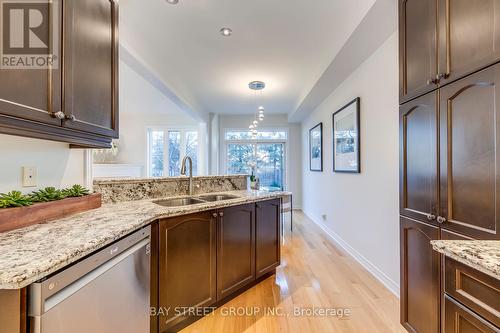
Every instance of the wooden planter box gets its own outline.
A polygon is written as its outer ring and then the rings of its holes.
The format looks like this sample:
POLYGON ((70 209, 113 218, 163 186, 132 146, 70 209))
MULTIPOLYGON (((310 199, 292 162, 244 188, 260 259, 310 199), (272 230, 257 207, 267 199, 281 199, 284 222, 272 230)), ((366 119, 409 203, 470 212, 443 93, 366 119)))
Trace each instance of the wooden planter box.
POLYGON ((70 198, 44 203, 37 203, 31 206, 0 209, 0 232, 4 232, 29 226, 35 224, 46 222, 51 220, 58 219, 69 216, 73 214, 101 207, 101 194, 97 193, 81 197, 70 198))

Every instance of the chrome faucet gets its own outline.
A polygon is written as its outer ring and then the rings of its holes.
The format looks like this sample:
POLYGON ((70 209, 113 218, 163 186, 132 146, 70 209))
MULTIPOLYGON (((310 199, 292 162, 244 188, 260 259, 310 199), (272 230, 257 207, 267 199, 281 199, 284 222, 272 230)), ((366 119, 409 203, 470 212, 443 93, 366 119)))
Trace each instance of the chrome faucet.
POLYGON ((186 161, 189 161, 189 188, 188 193, 190 196, 193 195, 193 190, 192 171, 192 161, 191 157, 187 156, 185 156, 182 161, 181 169, 180 172, 182 175, 186 175, 186 161))

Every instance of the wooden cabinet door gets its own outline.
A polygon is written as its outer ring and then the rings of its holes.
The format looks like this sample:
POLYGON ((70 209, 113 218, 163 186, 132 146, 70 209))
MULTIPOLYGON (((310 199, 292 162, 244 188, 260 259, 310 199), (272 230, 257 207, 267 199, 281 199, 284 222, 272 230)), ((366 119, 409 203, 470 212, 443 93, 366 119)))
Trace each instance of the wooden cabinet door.
POLYGON ((200 213, 161 220, 159 224, 159 268, 158 272, 159 298, 159 306, 171 310, 164 316, 160 316, 158 325, 161 333, 178 324, 189 317, 175 312, 175 307, 207 307, 213 305, 216 301, 216 227, 217 215, 213 211, 200 213))
POLYGON ((438 227, 433 226, 410 219, 402 217, 400 222, 401 298, 401 323, 409 332, 428 333, 434 333, 439 332, 439 313, 440 291, 439 281, 440 267, 440 257, 438 253, 433 251, 430 241, 438 239, 439 233, 438 227))
POLYGON ((274 270, 280 263, 280 233, 281 223, 280 202, 279 198, 271 201, 260 202, 256 204, 256 216, 255 220, 256 230, 256 278, 274 270))
POLYGON ((399 0, 399 7, 400 63, 400 101, 404 102, 438 87, 433 81, 437 75, 437 50, 436 45, 437 39, 437 0, 399 0))
POLYGON ((417 219, 434 223, 437 212, 437 126, 437 92, 432 92, 406 103, 400 107, 400 214, 417 219))
POLYGON ((446 295, 445 297, 444 311, 445 313, 444 326, 445 324, 444 333, 500 333, 500 330, 470 310, 446 295))
POLYGON ((483 273, 464 264, 445 256, 443 268, 445 272, 444 277, 444 291, 451 297, 496 326, 500 328, 500 281, 492 276, 483 273))
POLYGON ((64 47, 63 59, 64 73, 64 112, 67 117, 64 126, 70 128, 110 137, 118 137, 118 4, 116 0, 66 0, 64 8, 64 27, 63 31, 64 47))
POLYGON ((217 295, 219 300, 224 298, 255 280, 255 204, 247 204, 223 209, 219 213, 218 227, 217 268, 217 295))
POLYGON ((499 202, 500 198, 497 188, 500 178, 496 169, 500 161, 500 154, 496 151, 500 144, 500 134, 499 130, 500 120, 500 96, 499 92, 500 78, 500 65, 496 65, 487 69, 441 88, 440 97, 440 198, 441 202, 440 206, 442 227, 464 235, 480 239, 498 239, 499 202))
POLYGON ((500 60, 500 5, 497 0, 439 0, 439 63, 440 85, 445 84, 465 75, 486 67, 500 60))
MULTIPOLYGON (((52 116, 52 114, 61 110, 61 73, 60 64, 56 68, 50 69, 2 69, 0 65, 0 119, 1 123, 13 126, 14 119, 27 123, 26 120, 31 121, 58 126, 61 126, 61 120, 52 116)), ((46 28, 44 33, 51 37, 53 22, 52 20, 56 19, 60 22, 60 13, 61 1, 54 1, 54 4, 49 11, 51 13, 49 22, 41 26, 46 28)), ((25 9, 25 14, 28 9, 25 9)))

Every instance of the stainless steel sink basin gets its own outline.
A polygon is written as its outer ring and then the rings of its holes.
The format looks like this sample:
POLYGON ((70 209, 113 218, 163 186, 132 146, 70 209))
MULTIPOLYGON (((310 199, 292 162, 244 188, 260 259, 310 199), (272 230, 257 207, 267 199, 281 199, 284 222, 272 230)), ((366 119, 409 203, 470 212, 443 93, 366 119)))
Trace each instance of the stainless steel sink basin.
POLYGON ((178 207, 191 205, 203 203, 221 201, 235 199, 239 197, 237 196, 226 194, 210 194, 206 195, 202 195, 197 197, 193 197, 177 198, 152 201, 156 204, 167 207, 178 207))
POLYGON ((187 198, 178 198, 162 200, 154 201, 154 203, 162 206, 169 207, 178 207, 191 205, 198 204, 206 202, 205 201, 198 199, 189 197, 187 198))
POLYGON ((213 194, 211 195, 205 195, 197 197, 198 198, 205 201, 211 202, 229 200, 238 198, 237 196, 225 194, 221 194, 217 195, 218 194, 213 194))

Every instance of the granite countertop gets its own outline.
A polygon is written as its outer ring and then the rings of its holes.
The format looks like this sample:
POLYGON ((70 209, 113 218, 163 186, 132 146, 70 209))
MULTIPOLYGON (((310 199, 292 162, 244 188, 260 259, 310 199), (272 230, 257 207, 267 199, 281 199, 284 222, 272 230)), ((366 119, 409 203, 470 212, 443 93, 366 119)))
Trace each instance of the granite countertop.
POLYGON ((431 242, 433 249, 455 260, 493 277, 500 280, 500 241, 468 240, 435 240, 431 242))
MULTIPOLYGON (((146 183, 144 182, 153 183, 158 183, 156 182, 170 181, 183 180, 190 179, 185 176, 170 176, 168 177, 151 177, 147 178, 141 177, 106 177, 96 178, 92 181, 95 185, 110 184, 135 183, 146 183)), ((228 178, 246 178, 250 176, 245 174, 241 174, 237 175, 215 175, 195 176, 191 177, 196 180, 203 179, 218 179, 227 177, 228 178)))
POLYGON ((210 202, 180 207, 163 207, 152 202, 160 199, 121 202, 110 204, 105 204, 100 208, 61 219, 16 230, 0 233, 0 289, 19 289, 47 276, 126 235, 158 219, 221 208, 230 206, 280 197, 291 193, 283 192, 245 191, 239 191, 219 192, 238 196, 238 198, 219 202, 210 202))

